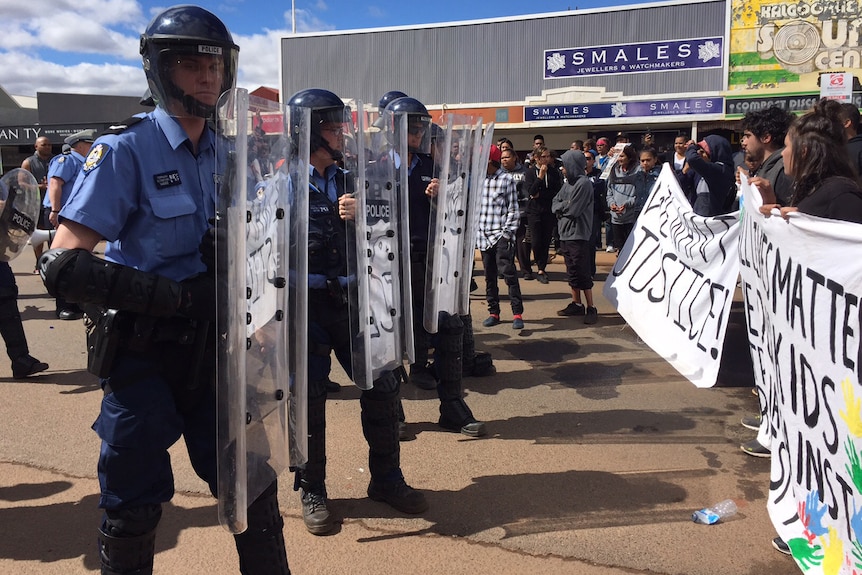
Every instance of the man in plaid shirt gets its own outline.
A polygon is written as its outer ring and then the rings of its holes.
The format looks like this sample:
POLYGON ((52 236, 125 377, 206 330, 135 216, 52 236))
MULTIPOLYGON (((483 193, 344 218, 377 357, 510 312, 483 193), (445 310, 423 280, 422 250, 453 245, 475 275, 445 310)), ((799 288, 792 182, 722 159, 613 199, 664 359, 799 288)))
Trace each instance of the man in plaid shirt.
POLYGON ((502 274, 508 289, 513 315, 512 328, 519 330, 525 328, 522 317, 523 305, 519 283, 514 265, 515 239, 520 217, 516 185, 511 175, 501 168, 501 151, 496 145, 492 145, 483 187, 479 211, 477 238, 477 246, 481 252, 484 266, 489 317, 482 323, 487 328, 500 323, 500 310, 498 281, 498 274, 502 274))

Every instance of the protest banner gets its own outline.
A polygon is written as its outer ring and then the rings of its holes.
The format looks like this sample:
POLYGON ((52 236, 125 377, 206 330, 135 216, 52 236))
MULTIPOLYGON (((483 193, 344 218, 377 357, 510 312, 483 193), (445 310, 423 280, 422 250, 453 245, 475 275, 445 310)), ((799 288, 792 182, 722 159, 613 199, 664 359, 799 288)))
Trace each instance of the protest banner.
POLYGON ((771 437, 771 476, 768 509, 776 531, 788 544, 799 567, 807 574, 848 575, 862 572, 862 443, 862 308, 859 301, 862 291, 862 226, 795 213, 786 220, 778 216, 767 217, 758 212, 759 194, 751 192, 743 179, 743 214, 739 256, 749 340, 757 387, 764 396, 771 437))
POLYGON ((697 216, 683 193, 669 164, 665 164, 642 211, 605 284, 603 293, 642 340, 697 387, 712 387, 716 382, 726 327, 738 275, 739 260, 737 255, 739 232, 738 212, 716 217, 697 216))

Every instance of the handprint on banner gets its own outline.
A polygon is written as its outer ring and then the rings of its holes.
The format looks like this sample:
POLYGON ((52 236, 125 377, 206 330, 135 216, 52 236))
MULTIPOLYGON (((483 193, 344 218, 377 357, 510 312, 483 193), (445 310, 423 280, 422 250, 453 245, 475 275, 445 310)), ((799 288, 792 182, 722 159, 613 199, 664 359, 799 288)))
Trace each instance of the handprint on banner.
POLYGON ((818 545, 809 544, 808 539, 800 537, 791 539, 787 541, 789 547, 794 558, 803 570, 807 570, 813 567, 821 565, 823 558, 822 548, 818 545))
POLYGON ((837 575, 841 569, 844 561, 843 539, 839 536, 837 532, 833 527, 829 527, 828 532, 828 540, 824 545, 824 555, 822 564, 822 568, 824 575, 837 575))
POLYGON ((798 509, 800 518, 807 531, 813 536, 822 536, 826 534, 827 529, 822 523, 822 519, 827 510, 827 506, 824 504, 820 505, 819 494, 816 490, 809 493, 805 502, 798 502, 798 509))
POLYGON ((862 513, 856 506, 855 500, 854 503, 854 511, 850 519, 850 525, 852 533, 853 533, 852 542, 853 547, 852 554, 855 559, 855 567, 862 570, 862 513))
POLYGON ((855 437, 862 437, 862 400, 854 394, 854 386, 848 377, 842 381, 842 388, 844 396, 846 411, 839 411, 841 417, 847 425, 849 433, 855 437))
POLYGON ((856 450, 854 442, 850 439, 848 439, 845 446, 845 450, 850 464, 845 465, 846 470, 850 476, 857 492, 862 492, 862 465, 860 465, 860 453, 856 450))

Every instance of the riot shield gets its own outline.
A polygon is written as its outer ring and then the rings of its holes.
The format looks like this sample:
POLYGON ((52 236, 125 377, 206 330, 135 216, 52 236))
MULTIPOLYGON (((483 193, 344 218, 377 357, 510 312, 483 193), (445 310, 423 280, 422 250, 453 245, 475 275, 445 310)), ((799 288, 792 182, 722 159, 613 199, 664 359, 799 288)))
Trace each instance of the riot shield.
POLYGON ((401 265, 401 277, 400 277, 403 313, 401 317, 402 331, 402 349, 403 359, 411 364, 415 362, 415 345, 413 327, 414 318, 412 300, 410 234, 409 225, 407 225, 409 211, 408 160, 409 156, 407 139, 408 129, 408 116, 404 114, 394 115, 384 110, 384 121, 391 129, 393 134, 394 148, 391 154, 396 169, 398 205, 400 212, 404 214, 402 224, 397 233, 400 239, 398 255, 401 265))
POLYGON ((473 146, 470 188, 472 192, 468 196, 468 202, 464 248, 464 256, 461 261, 462 268, 460 276, 462 280, 459 285, 459 315, 466 315, 470 313, 470 281, 473 271, 480 202, 493 138, 494 126, 493 122, 486 127, 483 135, 481 119, 479 120, 473 134, 473 146))
POLYGON ((356 120, 352 139, 353 148, 345 153, 345 168, 355 179, 356 218, 348 224, 348 270, 351 281, 349 293, 353 382, 362 389, 370 389, 381 373, 401 366, 403 349, 404 309, 401 278, 407 276, 402 271, 402 262, 399 258, 399 228, 406 227, 406 213, 402 219, 397 193, 396 176, 392 143, 394 139, 391 114, 384 116, 371 130, 361 104, 358 101, 356 120))
POLYGON ((40 208, 40 199, 38 185, 34 177, 29 171, 20 168, 16 168, 6 173, 0 180, 0 261, 8 262, 14 259, 19 255, 35 230, 40 208))
POLYGON ((288 175, 282 170, 276 170, 268 153, 283 157, 290 138, 283 129, 285 114, 278 104, 249 96, 247 90, 239 89, 226 92, 219 101, 216 126, 218 134, 217 166, 218 180, 215 229, 218 352, 217 359, 217 445, 219 520, 230 531, 238 534, 247 528, 247 508, 288 466, 303 463, 306 448, 304 379, 290 378, 289 351, 296 334, 304 334, 288 324, 289 304, 293 302, 287 283, 295 261, 288 257, 288 230, 291 220, 288 175), (254 165, 272 165, 263 178, 255 175, 254 165), (276 133, 267 134, 262 125, 265 114, 276 133))
POLYGON ((434 149, 435 166, 434 175, 439 181, 438 194, 432 205, 429 239, 428 264, 426 268, 426 281, 427 291, 422 324, 429 333, 437 333, 439 312, 444 311, 451 315, 460 314, 461 284, 465 282, 469 292, 470 275, 464 275, 463 258, 473 254, 467 252, 475 240, 467 235, 468 227, 467 223, 471 213, 469 199, 476 189, 471 186, 472 159, 475 152, 475 131, 481 132, 481 121, 469 116, 450 115, 444 116, 445 125, 439 130, 434 149))

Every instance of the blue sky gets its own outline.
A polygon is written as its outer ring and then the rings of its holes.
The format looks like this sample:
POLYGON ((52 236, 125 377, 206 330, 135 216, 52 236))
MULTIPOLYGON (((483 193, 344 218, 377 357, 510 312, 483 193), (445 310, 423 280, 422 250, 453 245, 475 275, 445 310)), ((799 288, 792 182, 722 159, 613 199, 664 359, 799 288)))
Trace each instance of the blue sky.
MULTIPOLYGON (((138 51, 138 37, 154 15, 171 4, 146 0, 0 0, 0 86, 12 95, 33 97, 39 92, 127 95, 141 95, 146 88, 138 51)), ((437 0, 420 4, 401 0, 374 0, 359 2, 343 0, 295 0, 297 32, 402 26, 493 18, 644 3, 644 0, 579 0, 572 2, 533 4, 525 1, 467 2, 455 0, 437 0)), ((251 89, 263 85, 278 87, 278 41, 291 32, 291 0, 201 0, 196 3, 215 13, 227 24, 240 48, 239 85, 251 89)))

